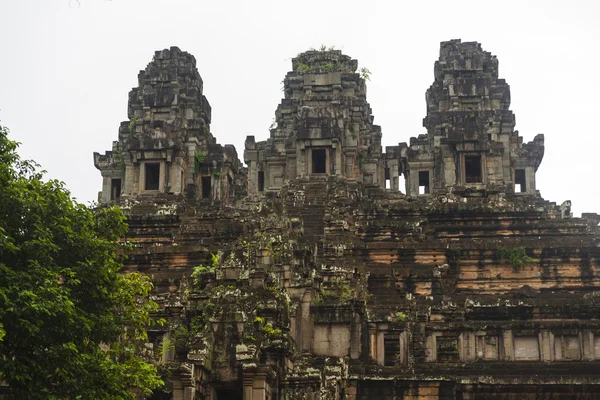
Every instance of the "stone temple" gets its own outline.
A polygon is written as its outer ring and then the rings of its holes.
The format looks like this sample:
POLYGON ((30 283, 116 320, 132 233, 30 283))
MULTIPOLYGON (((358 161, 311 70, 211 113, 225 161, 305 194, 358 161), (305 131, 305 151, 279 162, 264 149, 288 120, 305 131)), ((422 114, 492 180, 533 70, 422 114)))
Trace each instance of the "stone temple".
POLYGON ((100 204, 119 204, 126 212, 134 248, 125 268, 152 276, 155 286, 152 296, 168 324, 151 330, 143 353, 160 368, 168 384, 151 399, 204 400, 449 399, 600 399, 600 215, 589 213, 574 219, 568 201, 560 205, 543 200, 536 185, 536 173, 544 154, 543 134, 526 143, 515 129, 509 85, 499 77, 498 59, 475 42, 443 41, 432 84, 426 92, 425 133, 395 146, 381 148, 382 132, 367 101, 365 75, 358 70, 358 62, 338 50, 309 50, 292 59, 292 69, 284 78, 284 96, 275 113, 275 122, 264 140, 247 136, 242 163, 234 146, 219 144, 210 129, 211 113, 194 57, 176 47, 156 52, 129 96, 127 121, 120 124, 118 139, 105 154, 93 154, 103 179, 100 204))

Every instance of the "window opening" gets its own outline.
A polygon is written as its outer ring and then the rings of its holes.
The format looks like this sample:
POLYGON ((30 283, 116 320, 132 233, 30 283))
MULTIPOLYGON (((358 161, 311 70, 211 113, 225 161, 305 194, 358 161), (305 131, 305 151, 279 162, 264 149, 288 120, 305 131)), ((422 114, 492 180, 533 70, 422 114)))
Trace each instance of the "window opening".
POLYGON ((523 193, 527 191, 526 184, 525 169, 516 169, 515 172, 515 192, 519 193, 523 193))
POLYGON ((211 197, 211 177, 209 176, 204 176, 201 181, 202 185, 202 198, 206 199, 211 197))
POLYGON ((400 344, 399 335, 391 333, 384 333, 384 366, 394 366, 398 357, 400 350, 400 344))
POLYGON ((419 177, 418 175, 419 183, 419 194, 429 194, 430 192, 429 177, 429 171, 419 171, 419 177))
POLYGON ((159 190, 160 174, 160 163, 145 163, 145 190, 159 190))
POLYGON ((465 167, 465 173, 466 183, 478 183, 482 182, 482 176, 481 155, 464 155, 465 167))
POLYGON ((390 168, 385 168, 385 185, 386 189, 391 189, 390 168))
POLYGON ((111 182, 111 194, 110 199, 114 201, 114 200, 118 200, 120 198, 121 190, 121 179, 112 179, 111 182))
POLYGON ((399 192, 406 194, 406 178, 404 174, 399 174, 398 179, 398 186, 399 192))
POLYGON ((264 171, 258 171, 258 191, 260 192, 264 191, 264 171))
POLYGON ((312 169, 313 173, 326 173, 326 149, 312 149, 312 169))

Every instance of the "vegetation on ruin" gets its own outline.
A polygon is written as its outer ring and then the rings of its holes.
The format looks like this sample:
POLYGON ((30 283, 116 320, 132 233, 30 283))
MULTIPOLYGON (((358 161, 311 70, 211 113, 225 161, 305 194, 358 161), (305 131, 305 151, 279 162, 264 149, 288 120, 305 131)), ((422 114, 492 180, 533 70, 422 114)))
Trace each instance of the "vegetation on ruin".
POLYGON ((135 116, 130 122, 128 126, 128 130, 131 135, 135 134, 137 119, 135 116))
POLYGON ((195 172, 197 173, 199 172, 201 167, 205 160, 206 156, 206 154, 202 153, 195 153, 194 159, 195 163, 194 162, 195 172))
POLYGON ((367 81, 370 81, 371 72, 368 68, 364 67, 363 67, 359 69, 359 71, 361 78, 367 81))
POLYGON ((217 254, 211 253, 211 265, 205 265, 201 264, 195 267, 191 275, 193 279, 196 286, 203 286, 206 275, 213 274, 218 266, 219 262, 219 255, 217 254))
POLYGON ((510 263, 513 267, 517 268, 522 266, 523 264, 536 261, 535 259, 528 256, 524 247, 518 247, 514 248, 501 248, 497 250, 497 255, 498 259, 502 262, 506 262, 510 263))
POLYGON ((156 322, 150 317, 158 305, 146 298, 152 286, 148 278, 138 273, 122 274, 125 245, 120 240, 128 230, 123 213, 116 207, 91 209, 74 201, 62 182, 44 179, 44 173, 35 162, 22 160, 16 152, 18 144, 8 138, 8 130, 0 125, 0 377, 11 389, 11 399, 134 399, 132 388, 148 394, 162 385, 155 368, 137 355, 138 346, 149 338, 145 329, 156 322))
POLYGON ((114 153, 114 161, 122 172, 125 172, 126 167, 124 154, 121 148, 121 146, 120 145, 114 153))
POLYGON ((311 68, 309 65, 302 63, 300 64, 299 64, 296 70, 297 72, 304 73, 308 72, 312 69, 311 68))
POLYGON ((407 320, 407 315, 403 312, 397 311, 399 312, 396 312, 395 316, 398 321, 403 322, 407 320))

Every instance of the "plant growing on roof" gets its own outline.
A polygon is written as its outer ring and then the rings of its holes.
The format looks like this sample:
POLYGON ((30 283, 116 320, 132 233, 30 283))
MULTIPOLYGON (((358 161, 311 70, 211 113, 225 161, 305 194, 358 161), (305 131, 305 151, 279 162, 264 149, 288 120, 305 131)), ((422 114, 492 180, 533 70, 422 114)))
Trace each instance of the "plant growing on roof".
POLYGON ((296 71, 302 73, 308 72, 312 69, 311 68, 309 65, 302 63, 301 64, 300 63, 296 69, 296 71))
POLYGON ((368 68, 364 67, 361 67, 359 71, 360 77, 366 81, 370 81, 371 72, 368 68))

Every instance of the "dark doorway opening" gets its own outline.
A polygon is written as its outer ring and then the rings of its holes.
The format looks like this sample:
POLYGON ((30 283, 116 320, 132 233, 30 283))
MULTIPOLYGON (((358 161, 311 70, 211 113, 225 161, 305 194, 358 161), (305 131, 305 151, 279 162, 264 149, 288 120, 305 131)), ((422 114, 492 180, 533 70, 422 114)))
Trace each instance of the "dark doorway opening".
POLYGON ((121 190, 121 180, 120 178, 118 179, 111 179, 111 193, 110 200, 114 201, 119 199, 120 198, 121 190))
POLYGON ((418 180, 419 178, 419 194, 429 194, 430 192, 429 175, 429 171, 419 171, 418 180))
POLYGON ((312 149, 312 173, 326 173, 326 149, 312 149))
POLYGON ((466 183, 482 183, 482 173, 481 156, 477 155, 464 155, 465 165, 465 173, 466 183))
POLYGON ((211 197, 211 177, 209 176, 204 176, 201 181, 202 185, 202 198, 206 199, 211 197))
POLYGON ((526 185, 526 181, 525 170, 523 169, 516 169, 515 172, 515 192, 519 193, 523 193, 527 191, 526 185))
POLYGON ((264 191, 264 171, 258 171, 258 191, 260 192, 264 191))
POLYGON ((160 174, 160 163, 145 163, 145 190, 159 190, 160 174))
POLYGON ((384 333, 384 366, 394 366, 398 357, 400 350, 400 346, 399 335, 391 333, 384 333))
POLYGON ((240 389, 236 389, 230 388, 228 389, 219 389, 215 391, 216 396, 216 400, 243 400, 242 390, 240 389))

